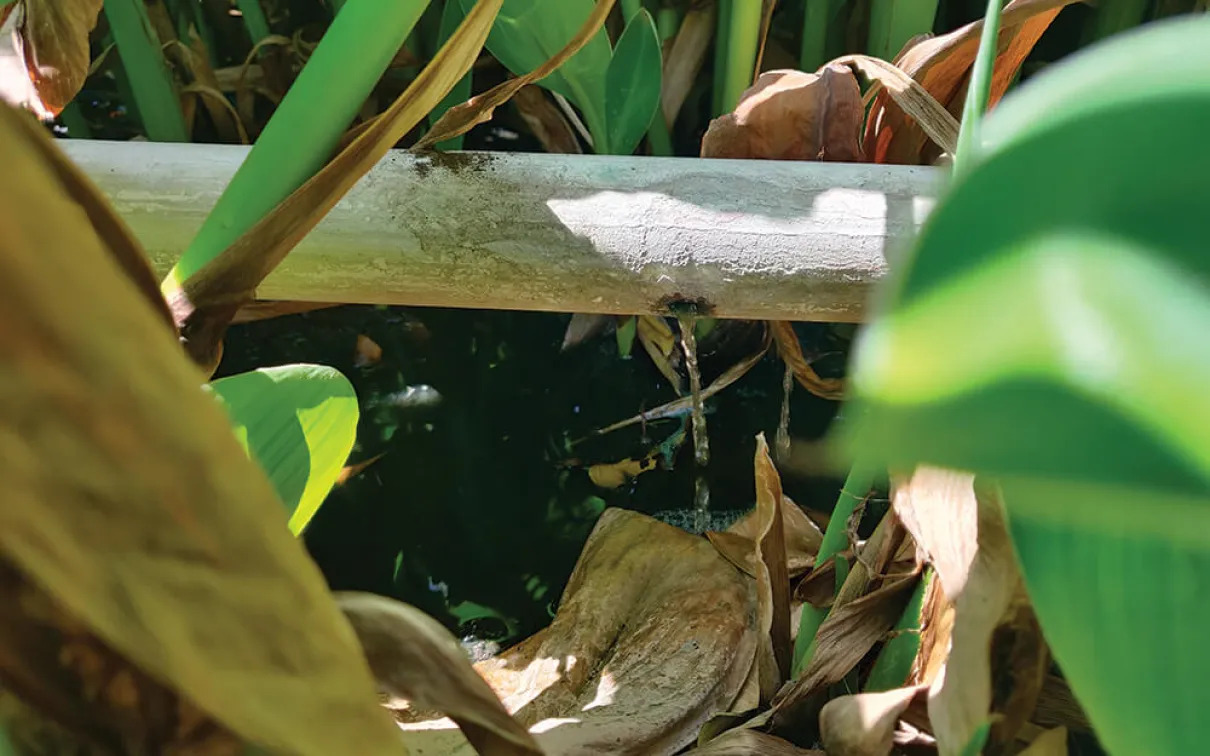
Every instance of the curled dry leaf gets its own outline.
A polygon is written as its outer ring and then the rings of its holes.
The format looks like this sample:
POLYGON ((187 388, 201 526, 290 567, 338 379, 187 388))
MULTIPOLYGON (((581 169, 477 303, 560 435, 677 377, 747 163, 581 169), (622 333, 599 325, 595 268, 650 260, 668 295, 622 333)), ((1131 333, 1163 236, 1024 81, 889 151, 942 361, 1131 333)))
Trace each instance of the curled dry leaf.
POLYGON ((606 463, 593 465, 588 468, 588 474, 593 483, 601 488, 615 489, 638 477, 642 473, 653 469, 657 466, 661 451, 657 449, 646 457, 639 459, 627 459, 613 463, 606 463))
POLYGON ((469 70, 504 0, 478 0, 454 33, 393 104, 313 176, 234 243, 177 288, 165 292, 188 354, 209 376, 220 361, 222 338, 238 309, 254 300, 256 288, 391 147, 426 116, 469 70))
MULTIPOLYGON (((475 666, 516 719, 528 727, 546 753, 552 756, 587 756, 606 753, 622 756, 670 756, 695 741, 701 725, 714 713, 731 709, 753 665, 757 645, 755 584, 721 557, 706 540, 638 513, 610 508, 600 518, 581 555, 551 625, 515 647, 475 666)), ((425 756, 469 756, 472 752, 462 737, 442 721, 420 713, 400 711, 397 715, 409 743, 423 743, 425 756)))
POLYGON ((508 101, 520 89, 541 80, 555 71, 593 38, 603 25, 614 5, 616 0, 597 0, 592 12, 573 38, 557 53, 540 66, 527 74, 509 80, 446 111, 411 149, 416 150, 426 149, 448 139, 464 134, 477 125, 491 119, 494 109, 508 101))
POLYGON ((758 628, 762 635, 757 658, 761 702, 769 701, 789 676, 792 650, 790 638, 789 615, 790 588, 787 567, 784 521, 781 510, 784 499, 779 476, 770 456, 765 438, 763 432, 757 436, 754 465, 756 492, 757 531, 755 541, 756 584, 758 603, 758 628))
POLYGON ((819 716, 821 740, 829 756, 889 756, 895 743, 894 736, 899 719, 915 697, 927 689, 919 685, 882 692, 847 695, 834 699, 823 706, 819 716))
POLYGON ((907 480, 896 475, 892 506, 932 563, 945 594, 954 606, 954 618, 948 659, 930 688, 928 712, 941 755, 959 754, 977 730, 988 720, 992 702, 991 643, 994 631, 1021 595, 1022 584, 1005 524, 1001 501, 992 491, 976 491, 973 475, 924 466, 917 468, 907 480))
MULTIPOLYGON (((229 732, 270 752, 310 754, 401 752, 398 735, 375 702, 373 684, 351 631, 332 600, 326 582, 300 542, 283 525, 280 501, 265 475, 238 444, 223 408, 202 390, 200 376, 115 255, 98 236, 94 220, 60 181, 31 139, 21 137, 29 116, 0 106, 0 298, 0 474, 5 482, 4 504, 0 508, 0 555, 90 634, 141 673, 170 687, 229 732)), ((16 666, 0 673, 6 684, 17 678, 62 681, 58 668, 31 667, 37 656, 6 656, 16 666)))
POLYGON ((104 0, 22 0, 19 10, 17 46, 23 60, 27 75, 37 93, 40 115, 57 116, 75 96, 83 86, 90 64, 89 34, 96 24, 104 0))
POLYGON ((904 113, 912 117, 921 130, 942 150, 950 154, 956 150, 960 122, 926 89, 909 75, 891 63, 865 55, 849 55, 833 62, 850 65, 875 82, 883 93, 890 97, 904 113))
POLYGON ((561 110, 553 103, 539 86, 530 84, 522 87, 513 95, 513 102, 522 118, 548 153, 563 154, 582 154, 582 150, 575 131, 561 110))
POLYGON ((684 394, 683 381, 675 366, 677 338, 663 317, 652 315, 642 315, 637 318, 637 335, 640 342, 656 367, 669 381, 678 396, 684 394))
POLYGON ((361 592, 338 592, 334 596, 357 636, 369 665, 389 705, 407 703, 420 709, 441 711, 457 724, 466 738, 482 756, 539 756, 543 753, 528 731, 511 717, 493 691, 471 665, 457 639, 435 620, 414 607, 383 597, 361 592))
POLYGON ((778 349, 778 355, 792 371, 795 379, 800 385, 814 395, 824 399, 839 400, 844 396, 844 381, 837 379, 823 379, 814 370, 807 361, 804 355, 797 335, 794 331, 791 323, 783 321, 773 321, 768 324, 778 349))
MULTIPOLYGON (((896 59, 897 68, 916 81, 954 116, 961 113, 969 72, 975 58, 984 22, 980 19, 950 33, 911 44, 896 59)), ((1004 94, 1021 64, 1062 8, 1078 0, 1011 0, 1002 11, 999 45, 990 92, 989 105, 994 105, 1004 94)), ((920 124, 891 99, 888 92, 880 92, 867 117, 864 139, 865 153, 872 162, 911 165, 932 163, 937 151, 928 149, 927 137, 920 124)))
POLYGON ((830 756, 822 751, 803 749, 780 738, 750 729, 738 729, 727 732, 712 740, 708 744, 688 752, 693 756, 830 756))
MULTIPOLYGON (((790 577, 797 577, 812 568, 824 536, 820 529, 790 497, 784 495, 781 508, 787 555, 787 566, 790 577)), ((752 540, 756 537, 758 523, 755 509, 728 527, 728 533, 752 540)))
POLYGON ((754 85, 743 93, 734 111, 712 120, 702 141, 701 156, 711 158, 793 160, 825 160, 855 162, 862 160, 858 138, 864 112, 859 85, 852 72, 844 66, 829 65, 812 74, 790 70, 779 70, 762 73, 754 85))
POLYGON ((369 367, 377 364, 381 361, 383 354, 383 350, 381 346, 367 335, 363 334, 359 334, 356 339, 354 357, 354 365, 360 368, 369 367))

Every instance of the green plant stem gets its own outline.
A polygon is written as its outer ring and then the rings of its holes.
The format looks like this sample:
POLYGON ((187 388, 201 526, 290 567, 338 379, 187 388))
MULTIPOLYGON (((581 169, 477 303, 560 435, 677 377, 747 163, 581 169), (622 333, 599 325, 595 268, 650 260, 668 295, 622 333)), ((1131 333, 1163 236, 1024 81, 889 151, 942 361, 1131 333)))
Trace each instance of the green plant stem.
POLYGON ((975 158, 971 153, 979 142, 980 124, 988 103, 994 66, 997 53, 1001 11, 1001 0, 988 0, 984 24, 975 61, 972 68, 970 84, 964 108, 952 172, 953 180, 957 180, 967 170, 975 158))
POLYGON ((1151 4, 1148 0, 1108 0, 1098 5, 1095 24, 1092 29, 1095 40, 1100 40, 1140 25, 1145 21, 1151 4))
MULTIPOLYGON (((848 573, 848 561, 836 556, 848 541, 847 524, 858 504, 866 498, 880 469, 860 460, 852 466, 840 493, 822 540, 815 563, 817 567, 822 566, 829 558, 836 557, 836 581, 833 592, 838 591, 848 573)), ((808 664, 813 653, 815 637, 820 626, 827 617, 828 610, 817 608, 808 603, 804 605, 795 642, 792 666, 792 677, 797 678, 808 664)))
POLYGON ((189 142, 190 135, 181 110, 179 97, 161 52, 160 41, 154 31, 142 0, 104 0, 104 10, 126 75, 129 81, 134 102, 148 139, 154 142, 189 142))
POLYGON ((67 130, 67 138, 80 139, 87 139, 92 138, 91 130, 81 111, 77 102, 73 100, 67 104, 60 115, 60 121, 67 130))
POLYGON ((921 613, 925 594, 935 574, 930 566, 925 570, 894 629, 897 633, 885 643, 866 681, 864 690, 868 692, 886 691, 901 687, 905 684, 919 651, 920 643, 921 613))
POLYGON ((656 16, 657 27, 661 43, 673 38, 679 31, 683 16, 678 8, 672 7, 662 7, 658 12, 656 16))
POLYGON ((717 0, 717 11, 713 73, 712 113, 715 117, 725 112, 723 105, 724 81, 726 76, 729 45, 729 31, 733 9, 733 4, 738 0, 717 0))
POLYGON ((938 9, 938 0, 871 0, 868 39, 866 53, 891 62, 911 37, 918 34, 927 33, 932 30, 938 9))
POLYGON ((254 46, 270 35, 270 27, 259 0, 238 0, 238 6, 251 41, 254 46))
POLYGON ((166 278, 165 287, 179 285, 224 250, 316 172, 326 161, 384 70, 404 42, 427 5, 428 0, 354 0, 338 14, 210 214, 187 251, 166 278))
POLYGON ((623 20, 628 24, 632 17, 643 8, 642 0, 620 0, 620 5, 623 16, 623 20))
POLYGON ((752 85, 760 37, 762 14, 762 0, 733 0, 729 21, 726 32, 728 38, 724 70, 721 108, 724 113, 734 109, 744 91, 752 85))
POLYGON ((806 72, 813 72, 827 62, 827 52, 828 30, 831 15, 831 0, 806 0, 800 58, 800 69, 806 72))

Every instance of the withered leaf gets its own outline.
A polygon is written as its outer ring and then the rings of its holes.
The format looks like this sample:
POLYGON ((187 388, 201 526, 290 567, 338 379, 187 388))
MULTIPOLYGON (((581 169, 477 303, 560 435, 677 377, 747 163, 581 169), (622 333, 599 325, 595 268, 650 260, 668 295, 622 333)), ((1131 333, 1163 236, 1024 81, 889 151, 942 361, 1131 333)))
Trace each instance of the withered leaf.
POLYGON ((441 711, 456 723, 479 754, 502 756, 541 756, 542 752, 528 731, 510 716, 493 691, 471 665, 457 640, 438 622, 419 610, 388 598, 360 592, 336 592, 335 598, 356 633, 368 663, 378 682, 381 691, 394 702, 405 702, 421 708, 441 711))
POLYGON ((789 676, 792 650, 790 639, 789 614, 790 589, 787 568, 784 521, 781 509, 784 500, 780 479, 770 456, 764 434, 757 435, 754 466, 756 489, 757 534, 755 541, 756 549, 758 612, 762 641, 758 655, 761 695, 763 701, 769 701, 789 676))
POLYGON ((552 103, 545 92, 539 86, 530 84, 522 87, 513 95, 513 102, 522 118, 547 152, 557 154, 582 154, 582 149, 573 128, 562 111, 552 103))
POLYGON ((28 73, 43 107, 53 116, 57 116, 76 95, 82 87, 89 68, 89 34, 96 24, 104 0, 22 0, 23 17, 19 25, 20 47, 28 73))
POLYGON ((686 12, 664 61, 661 97, 661 113, 670 127, 675 121, 702 69, 707 53, 714 38, 716 26, 716 6, 711 4, 690 7, 686 12))
POLYGON ((837 379, 824 379, 819 376, 807 361, 802 351, 801 345, 791 323, 783 321, 771 321, 769 325, 780 357, 792 371, 797 383, 814 395, 824 399, 839 400, 844 396, 844 381, 837 379))
POLYGON ((883 692, 852 694, 833 699, 823 706, 820 713, 820 730, 822 742, 829 756, 889 756, 894 745, 894 735, 899 718, 917 695, 927 690, 923 687, 906 687, 883 692))
POLYGON ((929 699, 929 715, 941 756, 960 753, 979 727, 987 720, 992 702, 992 677, 990 646, 993 633, 1020 594, 1022 585, 998 496, 991 490, 976 492, 973 476, 960 472, 921 466, 907 479, 896 475, 892 500, 893 508, 933 564, 938 580, 955 610, 949 656, 943 669, 932 684, 929 699))
MULTIPOLYGON (((791 578, 795 578, 809 571, 813 565, 821 544, 823 535, 820 529, 790 497, 783 495, 781 509, 786 548, 788 573, 791 578)), ((735 522, 727 529, 727 533, 745 539, 751 544, 757 536, 757 513, 754 509, 735 522)))
POLYGON ((200 388, 203 379, 98 235, 90 218, 21 135, 23 115, 5 106, 0 111, 0 297, 0 471, 6 486, 0 517, 0 554, 107 647, 152 679, 164 681, 238 738, 273 751, 303 754, 400 752, 398 736, 375 703, 372 681, 352 635, 315 564, 283 524, 280 502, 267 478, 237 443, 223 409, 200 388))
POLYGON ((642 459, 627 459, 617 462, 592 465, 588 468, 588 474, 593 483, 601 488, 612 489, 617 488, 634 479, 644 472, 654 469, 657 465, 660 454, 658 449, 642 459))
POLYGON ((577 346, 606 331, 614 322, 614 316, 599 314, 582 314, 578 313, 573 315, 568 323, 560 350, 565 351, 577 346))
MULTIPOLYGON (((513 648, 475 666, 516 719, 528 727, 548 755, 584 756, 606 753, 622 756, 669 756, 695 741, 699 729, 715 712, 730 710, 753 665, 757 641, 754 583, 728 563, 705 540, 636 512, 608 508, 599 520, 582 553, 551 625, 513 648)), ((422 742, 433 756, 470 756, 466 742, 432 717, 408 711, 397 714, 409 742, 422 742), (434 740, 433 732, 443 732, 445 740, 434 740)))
POLYGON ((354 365, 361 368, 368 367, 378 364, 382 360, 383 351, 382 347, 372 339, 364 334, 358 334, 355 344, 354 359, 354 365))
POLYGON ((675 349, 677 342, 676 336, 663 318, 655 315, 640 315, 637 320, 637 335, 640 342, 657 368, 669 381, 675 392, 681 396, 684 392, 682 378, 676 370, 674 362, 676 353, 675 349))
POLYGON ((702 141, 701 156, 711 158, 856 161, 860 159, 858 136, 864 112, 858 83, 852 72, 844 66, 827 65, 814 74, 790 70, 769 71, 761 74, 754 85, 743 93, 734 111, 712 120, 702 141))
POLYGON ((1047 731, 1036 737, 1025 750, 1020 752, 1019 756, 1067 756, 1068 752, 1067 743, 1067 730, 1061 726, 1047 731))
MULTIPOLYGON (((947 34, 921 41, 905 49, 895 61, 897 67, 918 82, 953 115, 960 114, 970 69, 974 62, 983 23, 981 19, 947 34)), ((1078 0, 1012 0, 1002 10, 999 52, 995 65, 988 105, 993 105, 1003 96, 1022 62, 1062 8, 1078 0)), ((927 138, 921 127, 891 100, 888 92, 878 94, 867 118, 864 139, 865 154, 871 162, 914 165, 931 163, 930 155, 937 154, 927 149, 927 138)))

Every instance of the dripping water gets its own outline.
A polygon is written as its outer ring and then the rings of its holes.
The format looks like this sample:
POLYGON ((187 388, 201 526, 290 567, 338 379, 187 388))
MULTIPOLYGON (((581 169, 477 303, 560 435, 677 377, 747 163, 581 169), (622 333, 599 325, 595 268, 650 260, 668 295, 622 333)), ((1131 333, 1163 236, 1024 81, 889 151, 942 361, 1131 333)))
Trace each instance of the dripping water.
POLYGON ((782 387, 783 393, 780 418, 775 441, 775 455, 778 462, 785 462, 788 458, 791 445, 789 432, 790 412, 790 402, 794 384, 794 375, 792 367, 786 362, 782 387))
POLYGON ((678 320, 689 380, 692 406, 691 415, 695 465, 694 527, 697 532, 702 532, 707 529, 709 518, 709 490, 705 472, 709 461, 709 445, 703 399, 701 393, 701 378, 699 369, 695 328, 697 319, 696 308, 691 306, 677 312, 676 316, 678 320))

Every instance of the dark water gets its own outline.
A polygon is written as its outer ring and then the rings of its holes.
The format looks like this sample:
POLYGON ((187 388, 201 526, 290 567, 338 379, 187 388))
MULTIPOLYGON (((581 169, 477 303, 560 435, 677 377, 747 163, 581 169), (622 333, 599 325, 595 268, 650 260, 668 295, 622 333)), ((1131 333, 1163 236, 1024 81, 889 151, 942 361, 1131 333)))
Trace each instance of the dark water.
MULTIPOLYGON (((595 519, 606 505, 648 512, 692 508, 694 487, 693 443, 682 444, 670 470, 655 469, 616 491, 598 488, 575 459, 591 464, 644 455, 684 427, 677 419, 633 426, 571 447, 592 431, 677 397, 637 343, 630 359, 619 358, 615 337, 606 335, 561 354, 559 350, 569 315, 349 306, 234 327, 229 335, 219 375, 289 362, 315 362, 337 367, 354 383, 363 409, 352 463, 385 452, 387 456, 333 492, 305 535, 307 546, 334 589, 358 589, 392 596, 426 609, 456 632, 498 639, 527 635, 545 624, 595 519), (381 363, 365 368, 354 365, 357 335, 368 335, 384 349, 381 363)), ((708 402, 711 452, 708 476, 713 511, 744 509, 753 503, 752 460, 757 432, 773 438, 780 416, 783 366, 770 354, 742 379, 708 402)), ((723 324, 702 341, 700 359, 704 384, 760 346, 758 324, 723 324)), ((792 403, 791 430, 795 438, 819 438, 837 407, 797 389, 792 403)), ((786 479, 786 491, 801 504, 829 510, 841 481, 786 479)), ((808 351, 842 350, 846 343, 827 326, 803 324, 799 330, 808 351)), ((820 369, 840 370, 843 356, 822 359, 820 369)))

